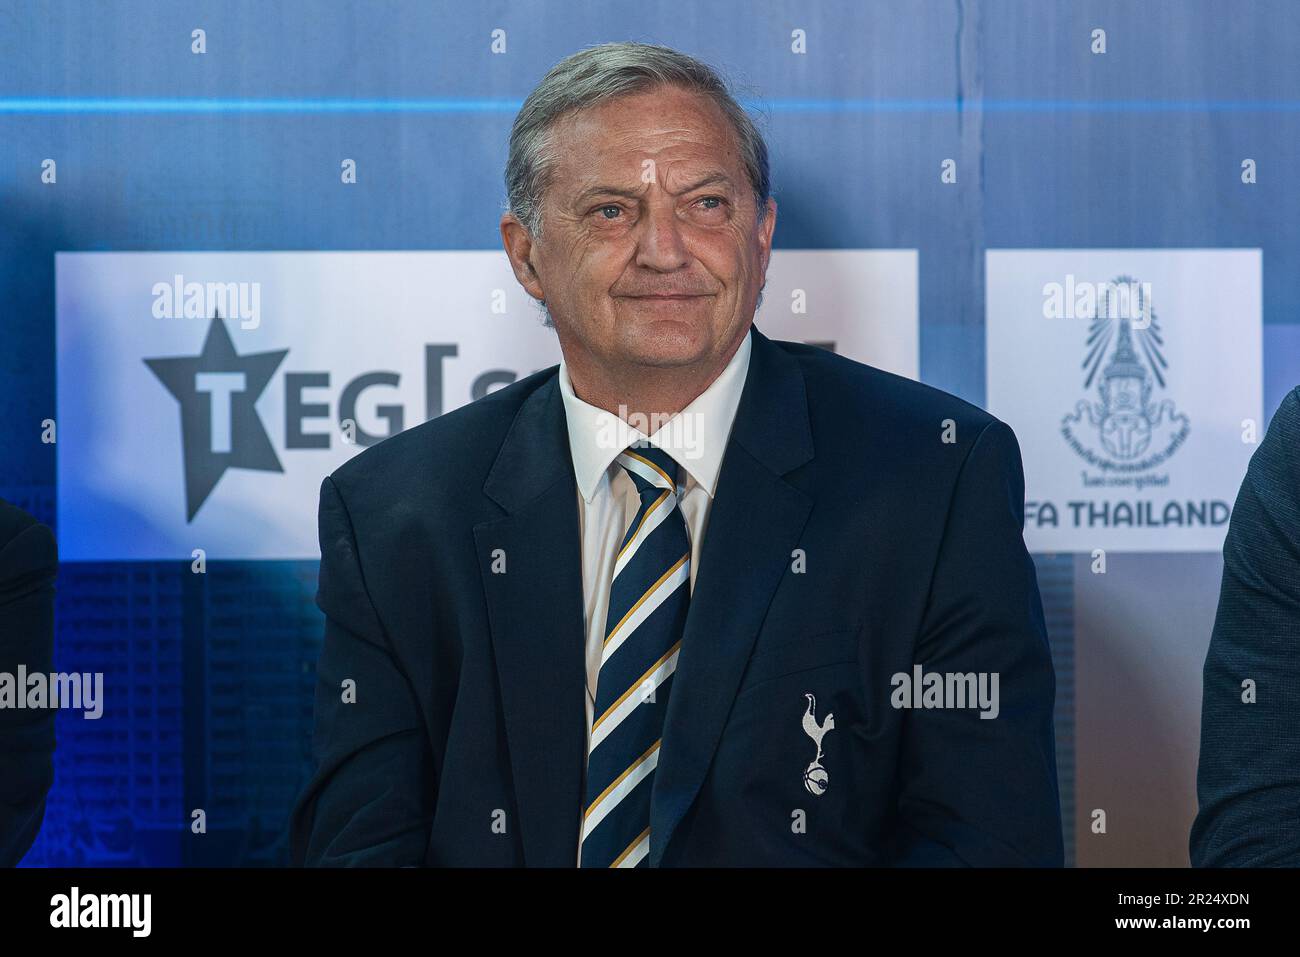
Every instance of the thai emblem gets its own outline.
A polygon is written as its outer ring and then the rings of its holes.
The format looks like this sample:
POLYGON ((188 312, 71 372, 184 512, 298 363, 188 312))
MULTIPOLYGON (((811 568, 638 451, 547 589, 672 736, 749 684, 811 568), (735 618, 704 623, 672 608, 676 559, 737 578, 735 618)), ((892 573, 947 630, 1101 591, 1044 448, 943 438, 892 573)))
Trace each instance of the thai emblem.
POLYGON ((1163 354, 1164 338, 1153 309, 1143 299, 1141 288, 1129 276, 1115 278, 1101 298, 1088 332, 1087 351, 1083 362, 1085 391, 1095 385, 1099 401, 1080 400, 1062 422, 1062 434, 1073 450, 1096 468, 1128 472, 1149 470, 1167 459, 1185 441, 1191 427, 1186 415, 1178 412, 1170 399, 1156 399, 1154 390, 1167 388, 1168 363, 1163 354), (1110 298, 1118 295, 1137 296, 1137 301, 1116 305, 1110 298), (1145 322, 1138 330, 1133 329, 1133 312, 1145 322))

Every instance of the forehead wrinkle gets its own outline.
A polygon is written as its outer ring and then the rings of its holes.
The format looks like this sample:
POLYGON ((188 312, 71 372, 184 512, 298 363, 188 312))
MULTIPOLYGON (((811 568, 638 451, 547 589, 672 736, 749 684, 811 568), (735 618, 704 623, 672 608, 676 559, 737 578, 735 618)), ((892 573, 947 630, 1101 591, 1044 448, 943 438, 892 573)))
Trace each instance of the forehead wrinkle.
POLYGON ((717 148, 711 141, 720 130, 725 143, 723 149, 730 153, 734 146, 734 137, 724 124, 720 125, 702 116, 699 122, 650 128, 643 125, 612 129, 602 121, 600 106, 577 112, 561 119, 554 128, 554 144, 564 149, 586 152, 596 146, 653 155, 684 143, 710 150, 717 148), (595 138, 596 144, 585 141, 595 138))
MULTIPOLYGON (((709 185, 724 184, 729 190, 735 187, 732 178, 725 170, 707 168, 676 190, 666 181, 670 178, 681 179, 688 174, 684 171, 675 174, 673 167, 679 167, 678 163, 664 164, 669 167, 659 178, 661 187, 671 196, 678 196, 709 185)), ((579 203, 599 195, 617 195, 629 198, 640 198, 652 184, 643 182, 636 176, 636 188, 618 185, 605 180, 604 174, 589 175, 580 185, 574 201, 579 203)))
POLYGON ((681 195, 699 188, 720 183, 726 185, 729 189, 735 187, 732 178, 725 170, 714 168, 706 168, 676 190, 668 183, 669 179, 681 179, 687 177, 687 171, 675 172, 674 167, 680 167, 680 164, 670 163, 663 176, 665 191, 674 196, 681 195))
MULTIPOLYGON (((724 168, 715 164, 720 152, 725 159, 736 159, 734 137, 728 129, 705 122, 686 126, 675 125, 649 129, 642 127, 611 129, 601 124, 597 109, 579 111, 561 119, 555 128, 554 143, 560 167, 567 167, 570 181, 576 179, 572 202, 576 205, 602 193, 633 198, 643 197, 650 185, 641 180, 642 163, 648 158, 656 163, 656 181, 669 195, 676 196, 715 182, 724 184, 733 194, 737 189, 737 180, 724 168), (689 174, 683 167, 691 165, 701 151, 706 156, 699 160, 707 165, 678 189, 673 189, 673 182, 687 178, 689 174), (664 151, 684 147, 697 155, 664 160, 659 158, 664 151), (590 160, 597 157, 612 159, 611 170, 593 170, 590 160), (619 167, 626 165, 627 180, 621 184, 619 167), (720 130, 724 143, 716 144, 710 142, 720 130), (618 153, 629 154, 625 164, 618 162, 618 153), (650 145, 648 139, 669 140, 650 145)), ((561 176, 556 176, 551 183, 556 186, 561 176)))

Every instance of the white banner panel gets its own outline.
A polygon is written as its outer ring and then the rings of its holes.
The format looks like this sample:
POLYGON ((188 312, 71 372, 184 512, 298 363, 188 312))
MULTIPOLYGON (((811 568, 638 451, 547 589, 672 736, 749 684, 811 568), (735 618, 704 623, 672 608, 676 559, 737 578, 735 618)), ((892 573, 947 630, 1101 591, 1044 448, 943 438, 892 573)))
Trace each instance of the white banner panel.
POLYGON ((1234 500, 1262 428, 1262 322, 1260 249, 1009 249, 988 251, 986 261, 987 409, 1013 427, 1021 443, 1026 475, 1026 542, 1036 552, 1149 551, 1220 551, 1234 500))
MULTIPOLYGON (((499 251, 439 252, 61 253, 56 257, 58 372, 58 492, 60 555, 65 561, 180 560, 201 548, 210 559, 309 559, 318 557, 316 509, 320 480, 361 448, 559 361, 559 345, 499 251)), ((916 378, 918 337, 916 253, 891 251, 775 252, 758 325, 769 337, 833 343, 840 353, 916 378)))
POLYGON ((771 256, 762 302, 754 322, 769 338, 811 342, 830 342, 837 353, 913 379, 919 379, 919 318, 918 255, 916 250, 781 250, 771 256))

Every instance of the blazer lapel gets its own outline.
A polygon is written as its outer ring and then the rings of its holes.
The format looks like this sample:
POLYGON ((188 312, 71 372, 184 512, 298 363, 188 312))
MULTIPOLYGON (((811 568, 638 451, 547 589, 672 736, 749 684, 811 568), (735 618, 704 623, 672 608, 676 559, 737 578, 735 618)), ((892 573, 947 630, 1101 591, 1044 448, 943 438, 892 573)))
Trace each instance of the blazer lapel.
POLYGON ((576 866, 585 742, 584 614, 576 486, 557 377, 553 376, 524 401, 484 485, 484 492, 508 513, 503 517, 474 526, 497 672, 526 866, 576 866))
POLYGON ((652 793, 649 865, 658 866, 679 822, 694 801, 711 762, 773 592, 791 562, 813 503, 809 497, 782 477, 814 457, 803 376, 797 362, 754 328, 750 364, 712 503, 670 699, 652 793))

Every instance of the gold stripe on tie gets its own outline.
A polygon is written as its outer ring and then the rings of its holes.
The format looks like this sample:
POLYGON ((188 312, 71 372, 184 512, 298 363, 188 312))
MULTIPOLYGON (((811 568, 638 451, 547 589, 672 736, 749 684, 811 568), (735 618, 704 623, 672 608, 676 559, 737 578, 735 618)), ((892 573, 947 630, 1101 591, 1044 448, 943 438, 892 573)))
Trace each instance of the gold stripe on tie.
POLYGON ((681 638, 675 644, 619 697, 593 724, 591 733, 593 737, 596 731, 609 716, 634 692, 643 685, 648 678, 679 650, 681 643, 681 638))
POLYGON ((610 865, 611 868, 618 868, 621 864, 643 840, 647 839, 650 829, 648 825, 645 830, 636 838, 632 842, 610 865))
POLYGON ((662 739, 659 739, 611 783, 591 804, 584 813, 584 822, 609 794, 624 780, 647 760, 660 746, 662 739))
POLYGON ((662 477, 670 489, 675 487, 675 481, 655 463, 629 449, 622 453, 629 457, 633 458, 650 467, 662 477))
POLYGON ((605 638, 602 647, 606 646, 611 639, 650 596, 691 557, 688 551, 683 557, 676 562, 643 594, 605 638))
POLYGON ((652 515, 666 499, 669 494, 669 490, 664 490, 660 497, 655 501, 651 507, 646 510, 641 520, 623 548, 617 553, 615 561, 616 566, 627 550, 637 539, 641 530, 652 515))

